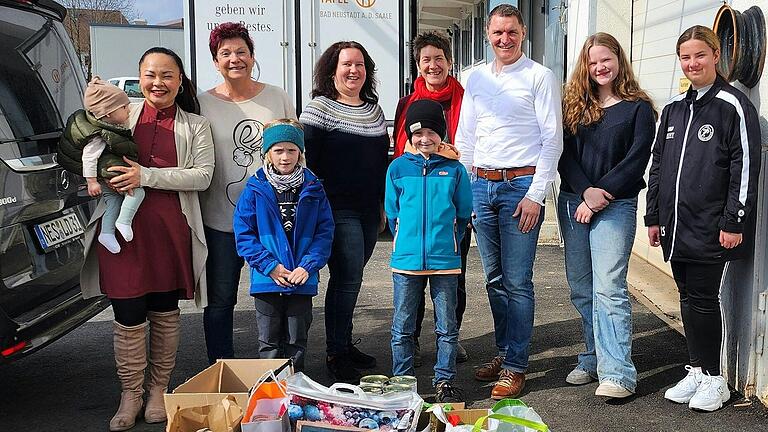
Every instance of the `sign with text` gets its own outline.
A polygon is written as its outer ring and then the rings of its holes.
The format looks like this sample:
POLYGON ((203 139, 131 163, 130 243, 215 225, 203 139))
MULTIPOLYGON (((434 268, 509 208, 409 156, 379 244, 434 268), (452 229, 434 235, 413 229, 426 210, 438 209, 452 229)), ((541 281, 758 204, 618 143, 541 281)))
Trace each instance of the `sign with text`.
POLYGON ((315 0, 311 2, 302 2, 301 23, 302 69, 301 73, 302 91, 302 104, 307 104, 312 85, 312 71, 317 60, 326 48, 339 40, 353 40, 362 44, 368 52, 376 64, 377 89, 386 118, 390 120, 394 118, 394 113, 404 81, 405 59, 401 58, 401 49, 405 47, 402 39, 409 33, 401 29, 401 1, 389 0, 315 0))
POLYGON ((209 47, 210 32, 220 23, 229 22, 238 22, 246 26, 254 43, 254 53, 256 61, 253 72, 254 79, 281 87, 291 92, 293 88, 292 75, 294 51, 291 44, 293 31, 289 15, 290 1, 275 1, 271 2, 247 0, 214 1, 208 0, 187 0, 184 5, 184 12, 185 24, 186 66, 201 92, 205 91, 223 82, 223 78, 214 65, 209 47))
POLYGON ((362 43, 376 64, 377 89, 386 118, 391 121, 408 73, 408 54, 405 48, 409 25, 405 6, 396 0, 279 0, 274 2, 241 0, 218 2, 210 0, 185 0, 185 21, 191 24, 185 26, 186 66, 201 92, 207 90, 224 81, 214 66, 209 48, 210 31, 222 22, 239 22, 247 27, 255 45, 256 66, 253 73, 254 79, 284 88, 294 99, 299 112, 309 102, 315 64, 324 50, 337 41, 352 40, 362 43))

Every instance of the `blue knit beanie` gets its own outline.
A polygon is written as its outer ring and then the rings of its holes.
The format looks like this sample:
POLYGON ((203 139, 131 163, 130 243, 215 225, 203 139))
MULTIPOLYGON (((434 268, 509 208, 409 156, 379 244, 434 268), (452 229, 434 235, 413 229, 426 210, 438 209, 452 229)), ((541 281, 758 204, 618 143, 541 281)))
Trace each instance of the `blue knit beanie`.
POLYGON ((304 144, 304 132, 299 128, 290 124, 278 123, 267 127, 263 131, 263 142, 261 151, 261 155, 265 155, 273 145, 282 142, 290 142, 298 146, 301 152, 303 153, 305 149, 304 144))

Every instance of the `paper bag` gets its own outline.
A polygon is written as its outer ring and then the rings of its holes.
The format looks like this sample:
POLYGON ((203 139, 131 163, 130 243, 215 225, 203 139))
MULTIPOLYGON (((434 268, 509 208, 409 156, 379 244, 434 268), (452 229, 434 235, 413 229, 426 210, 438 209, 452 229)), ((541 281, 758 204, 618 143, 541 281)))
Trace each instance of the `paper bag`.
POLYGON ((167 432, 185 432, 203 430, 209 430, 212 432, 240 432, 240 422, 243 416, 243 411, 237 404, 233 396, 229 396, 216 404, 204 406, 187 408, 177 410, 172 419, 168 424, 167 432))

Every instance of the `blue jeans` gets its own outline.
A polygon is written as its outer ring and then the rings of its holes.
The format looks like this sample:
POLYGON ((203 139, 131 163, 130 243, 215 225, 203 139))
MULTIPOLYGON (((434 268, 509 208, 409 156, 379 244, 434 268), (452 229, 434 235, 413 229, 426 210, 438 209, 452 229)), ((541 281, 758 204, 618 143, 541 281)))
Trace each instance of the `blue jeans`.
POLYGON ((566 276, 571 289, 571 301, 581 315, 586 351, 578 355, 578 368, 597 376, 602 381, 612 381, 631 391, 636 387, 637 373, 631 358, 632 326, 631 319, 631 309, 626 280, 628 265, 636 228, 637 198, 614 200, 603 210, 593 215, 590 224, 579 223, 574 218, 575 211, 582 200, 578 195, 560 191, 558 206, 559 223, 565 243, 566 276))
POLYGON ((424 286, 429 278, 430 293, 434 306, 436 320, 435 325, 435 333, 437 337, 437 359, 434 369, 433 385, 440 381, 453 380, 456 374, 456 357, 458 338, 458 330, 456 321, 457 285, 458 275, 437 275, 421 276, 393 273, 394 295, 394 312, 391 333, 391 345, 393 360, 392 376, 407 375, 415 375, 413 362, 414 350, 414 336, 419 300, 423 295, 424 286))
POLYGON ((209 363, 214 364, 217 359, 228 358, 234 358, 233 335, 233 313, 237 298, 240 276, 244 261, 237 253, 234 233, 218 231, 204 226, 205 235, 208 249, 208 255, 206 264, 208 305, 204 309, 203 317, 205 338, 209 363))
POLYGON ((327 352, 329 356, 343 355, 347 353, 352 342, 352 318, 362 283, 364 267, 372 255, 377 240, 380 217, 379 208, 364 211, 352 210, 341 210, 333 211, 335 230, 331 253, 328 263, 329 277, 325 300, 325 319, 327 352))
POLYGON ((524 373, 528 366, 529 346, 533 328, 534 312, 533 267, 541 223, 544 213, 542 208, 539 222, 529 233, 522 233, 519 228, 519 217, 512 217, 518 204, 524 197, 532 183, 532 176, 517 177, 511 180, 494 182, 472 175, 473 204, 475 215, 474 226, 477 233, 477 243, 485 275, 486 286, 494 322, 496 344, 500 356, 505 357, 501 367, 516 372, 524 373))

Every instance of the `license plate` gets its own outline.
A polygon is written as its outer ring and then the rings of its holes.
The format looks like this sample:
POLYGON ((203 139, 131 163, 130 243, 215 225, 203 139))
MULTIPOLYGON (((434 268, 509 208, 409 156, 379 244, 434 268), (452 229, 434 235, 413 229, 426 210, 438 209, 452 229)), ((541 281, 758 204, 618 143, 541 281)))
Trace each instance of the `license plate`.
POLYGON ((43 250, 47 252, 58 247, 72 239, 79 237, 84 233, 84 229, 78 217, 75 213, 70 213, 50 221, 45 222, 40 224, 34 225, 34 231, 38 239, 43 250))

